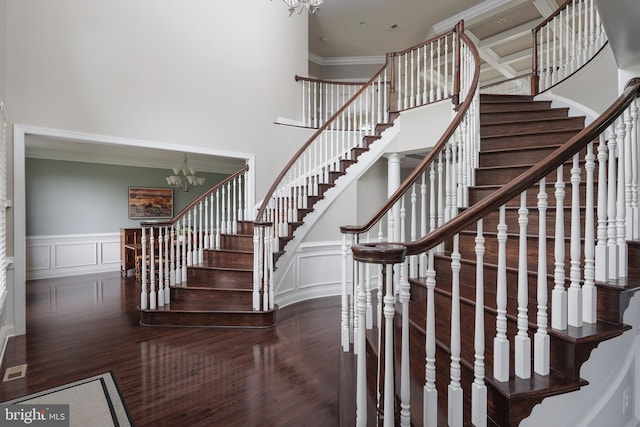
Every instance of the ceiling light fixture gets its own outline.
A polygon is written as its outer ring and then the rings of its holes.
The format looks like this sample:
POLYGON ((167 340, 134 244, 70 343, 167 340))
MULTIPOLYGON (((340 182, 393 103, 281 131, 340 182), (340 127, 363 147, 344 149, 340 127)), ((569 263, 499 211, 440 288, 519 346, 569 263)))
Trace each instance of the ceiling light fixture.
POLYGON ((324 0, 282 0, 288 6, 289 12, 289 16, 291 16, 295 13, 300 14, 306 8, 310 14, 312 14, 318 11, 324 0))
POLYGON ((177 167, 172 169, 174 175, 166 177, 167 184, 180 189, 187 193, 192 186, 198 186, 204 184, 206 178, 200 177, 196 177, 196 168, 190 168, 187 161, 187 156, 185 152, 184 156, 184 160, 181 167, 177 167))

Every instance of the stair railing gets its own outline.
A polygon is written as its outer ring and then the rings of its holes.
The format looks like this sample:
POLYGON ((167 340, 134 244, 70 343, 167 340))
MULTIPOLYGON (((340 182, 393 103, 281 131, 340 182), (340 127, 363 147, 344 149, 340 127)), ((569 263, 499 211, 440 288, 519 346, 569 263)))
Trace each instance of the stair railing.
MULTIPOLYGON (((424 425, 437 425, 436 342, 444 343, 449 337, 450 369, 447 401, 449 425, 461 426, 463 421, 463 390, 461 384, 461 367, 473 370, 474 378, 471 388, 471 419, 474 425, 487 425, 487 380, 507 394, 509 377, 530 378, 533 372, 545 376, 553 369, 562 370, 575 380, 579 378, 579 366, 584 360, 568 361, 563 348, 555 348, 550 344, 549 311, 552 329, 563 330, 597 322, 597 281, 623 281, 627 275, 627 240, 640 237, 640 220, 638 208, 638 149, 640 78, 634 78, 628 83, 624 92, 599 118, 544 159, 489 196, 481 200, 419 239, 404 243, 363 243, 352 246, 357 298, 355 324, 364 324, 366 316, 367 267, 378 266, 383 289, 401 289, 399 304, 406 304, 407 297, 403 296, 405 257, 427 255, 426 275, 427 299, 425 350, 426 354, 423 417, 424 425), (435 312, 434 297, 444 289, 451 293, 451 321, 446 332, 435 328, 446 326, 446 314, 435 312), (471 289, 460 282, 461 271, 470 267, 461 265, 461 253, 476 257, 476 283, 471 289), (497 265, 496 294, 484 289, 485 272, 483 266, 488 261, 497 265), (461 360, 461 342, 474 342, 473 362, 461 360), (451 264, 435 266, 434 255, 445 244, 451 264), (506 207, 516 207, 518 216, 510 223, 517 228, 509 234, 506 215, 506 207), (507 285, 517 283, 516 307, 508 306, 507 285), (538 223, 538 242, 529 241, 527 230, 529 222, 538 223), (498 243, 497 253, 486 252, 485 240, 494 237, 498 243), (461 327, 461 318, 476 317, 473 329, 461 327), (547 241, 547 218, 553 223, 553 241, 547 241), (554 281, 549 309, 548 277, 554 281), (538 277, 536 283, 528 284, 528 271, 538 277), (535 215, 529 213, 527 202, 536 204, 535 215), (488 223, 497 228, 495 234, 486 231, 488 223), (553 182, 554 191, 550 193, 548 181, 553 182), (491 329, 487 321, 495 321, 495 329, 491 329), (437 279, 441 274, 443 278, 436 290, 437 279), (536 295, 535 301, 529 300, 528 294, 536 295), (389 272, 400 271, 399 277, 389 272)), ((360 334, 358 344, 358 390, 366 386, 364 345, 364 334, 360 334)), ((386 327, 392 322, 396 299, 387 292, 383 300, 386 327)), ((356 396, 358 417, 366 408, 366 402, 360 395, 356 396)), ((385 365, 385 384, 393 372, 392 365, 385 365)), ((408 350, 402 339, 401 359, 408 357, 408 350)), ((494 420, 501 426, 512 422, 505 413, 505 420, 494 420)), ((616 323, 621 319, 604 319, 616 323)))
POLYGON ((317 130, 294 155, 277 177, 265 197, 256 216, 254 234, 254 246, 259 257, 254 260, 254 309, 259 310, 273 307, 273 267, 273 253, 281 252, 284 246, 303 216, 322 195, 367 146, 367 138, 374 135, 378 124, 388 124, 390 111, 414 108, 451 97, 456 105, 460 90, 459 71, 460 56, 454 48, 464 25, 460 22, 451 31, 402 52, 387 54, 386 64, 324 123, 317 130))
MULTIPOLYGON (((366 425, 366 356, 364 352, 365 330, 378 324, 378 341, 388 352, 393 350, 393 330, 394 304, 397 297, 402 305, 403 332, 401 346, 404 350, 401 363, 401 410, 400 415, 401 425, 410 425, 409 410, 408 319, 409 291, 408 275, 417 276, 421 267, 424 276, 426 263, 415 254, 404 264, 404 255, 393 244, 390 248, 384 243, 373 245, 375 252, 381 247, 393 253, 380 264, 357 260, 350 275, 348 255, 350 246, 357 247, 360 242, 395 242, 413 241, 457 216, 458 208, 468 204, 468 187, 473 184, 473 170, 476 166, 479 140, 479 105, 478 84, 480 61, 476 48, 464 33, 462 24, 454 44, 455 71, 459 78, 459 99, 463 100, 450 124, 434 147, 372 218, 362 226, 342 226, 342 291, 341 342, 344 351, 349 351, 351 341, 358 356, 357 425, 366 425), (374 317, 372 293, 377 293, 377 311, 374 317)), ((388 391, 393 389, 393 356, 385 354, 384 367, 378 365, 378 375, 384 370, 384 389, 379 391, 379 408, 386 420, 394 420, 393 394, 388 391)), ((362 256, 353 249, 354 258, 362 256)), ((404 106, 412 103, 403 99, 404 106)))
POLYGON ((245 166, 204 193, 167 222, 141 222, 142 232, 140 246, 136 262, 136 274, 140 276, 141 285, 140 310, 156 309, 170 303, 170 287, 186 287, 188 278, 187 273, 188 267, 202 263, 205 249, 220 249, 221 237, 226 234, 236 234, 238 230, 238 222, 248 219, 249 186, 247 184, 248 166, 245 166))
POLYGON ((593 0, 567 0, 551 15, 540 24, 533 29, 533 47, 531 92, 534 96, 548 89, 569 77, 597 55, 607 42, 606 34, 596 7, 593 0))
MULTIPOLYGON (((306 127, 317 128, 327 121, 345 102, 353 97, 356 93, 365 83, 363 82, 340 82, 304 77, 296 75, 295 80, 301 82, 302 88, 302 102, 301 106, 302 118, 302 124, 306 127)), ((364 106, 367 111, 371 106, 364 106)))

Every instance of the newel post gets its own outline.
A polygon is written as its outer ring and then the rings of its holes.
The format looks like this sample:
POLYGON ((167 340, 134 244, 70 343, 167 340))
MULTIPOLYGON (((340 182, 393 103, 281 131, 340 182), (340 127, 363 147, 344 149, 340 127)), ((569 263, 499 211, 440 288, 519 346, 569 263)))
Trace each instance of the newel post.
POLYGON ((533 40, 532 53, 532 74, 530 82, 531 86, 530 92, 532 96, 536 96, 538 94, 539 86, 538 56, 538 45, 537 41, 538 33, 538 28, 534 28, 532 31, 533 40))
POLYGON ((455 55, 454 62, 455 60, 454 71, 454 85, 452 97, 452 101, 456 109, 460 104, 461 73, 461 40, 460 36, 464 31, 464 21, 462 20, 456 24, 454 31, 455 39, 455 55))

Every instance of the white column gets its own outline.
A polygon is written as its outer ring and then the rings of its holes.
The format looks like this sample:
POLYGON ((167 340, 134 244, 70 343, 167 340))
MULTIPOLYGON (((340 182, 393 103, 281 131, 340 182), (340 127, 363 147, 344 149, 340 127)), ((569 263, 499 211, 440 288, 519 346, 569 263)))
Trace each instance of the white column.
MULTIPOLYGON (((388 178, 388 196, 391 196, 399 187, 401 183, 401 156, 396 153, 386 154, 388 170, 387 176, 388 178)), ((393 224, 389 224, 388 241, 393 242, 400 242, 400 228, 398 222, 400 219, 400 205, 397 204, 391 209, 392 213, 392 217, 395 223, 393 224)))

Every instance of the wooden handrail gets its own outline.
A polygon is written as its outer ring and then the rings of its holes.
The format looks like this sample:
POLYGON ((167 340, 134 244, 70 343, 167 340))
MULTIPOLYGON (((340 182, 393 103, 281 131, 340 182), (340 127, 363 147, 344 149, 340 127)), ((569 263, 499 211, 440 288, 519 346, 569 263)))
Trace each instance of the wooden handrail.
POLYGON ((351 99, 350 99, 340 108, 320 127, 312 135, 299 149, 284 167, 274 181, 272 185, 267 192, 257 213, 255 221, 258 222, 262 221, 262 218, 270 200, 281 181, 293 165, 302 155, 305 151, 341 114, 366 90, 368 86, 372 84, 377 78, 386 69, 386 63, 374 76, 357 91, 351 99))
POLYGON ((569 4, 573 2, 573 0, 565 0, 557 9, 544 20, 539 24, 535 27, 532 30, 534 34, 536 33, 543 27, 561 13, 565 8, 569 6, 569 4))
POLYGON ((338 86, 339 85, 358 86, 367 84, 365 82, 354 82, 334 81, 322 79, 318 79, 309 77, 305 77, 297 75, 294 76, 295 81, 305 81, 315 83, 322 83, 334 85, 338 86))
POLYGON ((239 176, 249 170, 249 166, 247 165, 242 168, 222 181, 218 183, 213 187, 201 195, 197 198, 175 215, 169 220, 164 222, 141 222, 141 227, 150 226, 171 226, 175 224, 182 216, 196 205, 207 197, 212 193, 216 191, 226 184, 239 176))
POLYGON ((435 229, 419 240, 401 244, 407 247, 407 255, 414 255, 425 252, 441 243, 447 238, 460 232, 467 226, 479 220, 535 184, 555 170, 590 142, 594 140, 608 128, 640 93, 640 77, 635 77, 628 82, 623 93, 606 111, 587 127, 516 179, 511 181, 499 190, 466 210, 445 224, 435 229))
POLYGON ((452 35, 455 31, 459 29, 460 23, 457 23, 453 28, 439 35, 433 37, 423 42, 416 44, 416 45, 401 51, 388 53, 387 56, 399 56, 410 52, 421 47, 429 44, 440 39, 442 39, 452 35))
POLYGON ((360 226, 352 225, 340 226, 341 233, 352 234, 360 234, 369 231, 398 201, 408 190, 414 182, 431 164, 438 154, 444 147, 453 134, 471 105, 476 88, 478 84, 480 68, 479 66, 480 60, 477 50, 472 42, 464 33, 460 33, 460 37, 467 43, 473 53, 476 65, 472 82, 470 86, 472 88, 458 110, 454 118, 431 151, 427 155, 416 167, 410 175, 406 178, 398 189, 394 192, 380 209, 370 218, 368 222, 360 226))

